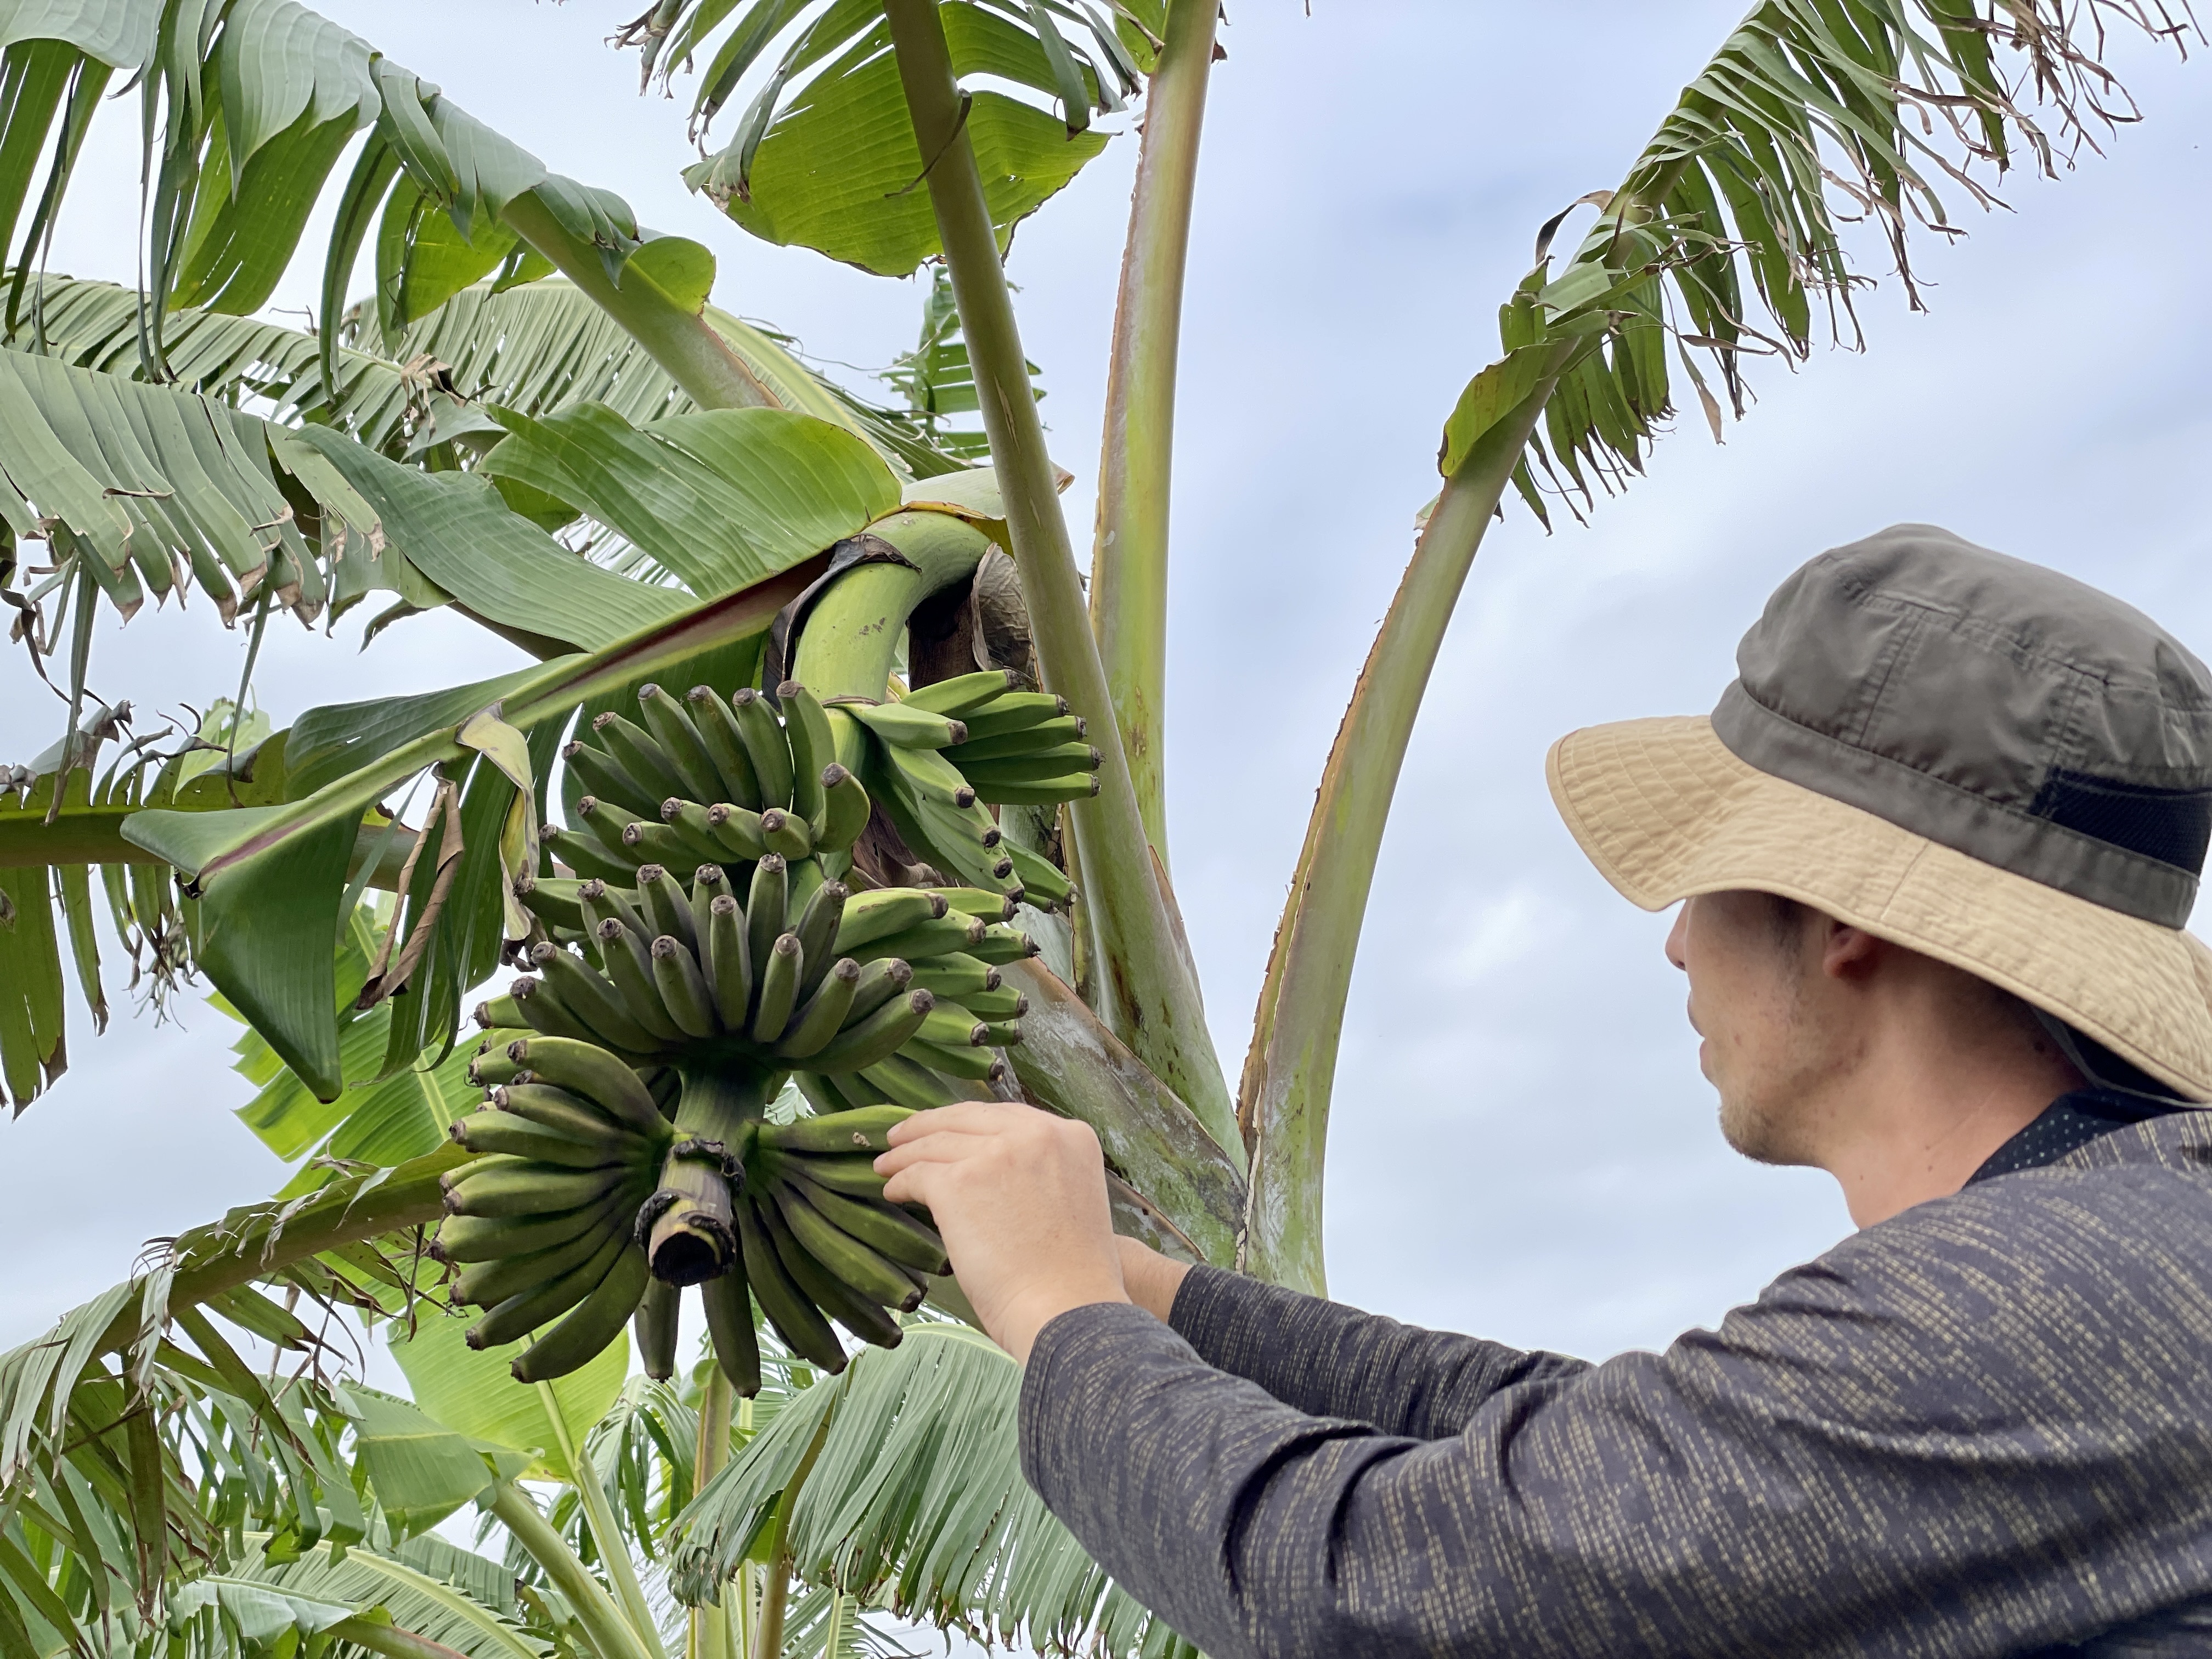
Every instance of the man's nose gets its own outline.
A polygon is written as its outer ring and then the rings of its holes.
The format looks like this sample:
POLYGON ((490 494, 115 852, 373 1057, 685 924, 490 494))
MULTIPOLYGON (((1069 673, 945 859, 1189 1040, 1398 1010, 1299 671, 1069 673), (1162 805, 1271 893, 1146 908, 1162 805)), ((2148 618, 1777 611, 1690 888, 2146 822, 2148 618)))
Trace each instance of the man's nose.
POLYGON ((1679 969, 1686 970, 1686 948, 1687 924, 1691 903, 1686 900, 1679 908, 1665 943, 1665 953, 1671 964, 1679 969))

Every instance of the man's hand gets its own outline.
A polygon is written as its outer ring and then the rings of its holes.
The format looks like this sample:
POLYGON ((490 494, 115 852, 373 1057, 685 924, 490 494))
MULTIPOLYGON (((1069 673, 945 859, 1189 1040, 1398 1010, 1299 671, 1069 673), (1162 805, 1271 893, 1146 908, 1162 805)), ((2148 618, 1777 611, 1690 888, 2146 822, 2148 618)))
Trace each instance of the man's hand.
POLYGON ((876 1170, 889 1177, 884 1195, 893 1203, 921 1203, 929 1207, 963 1291, 993 1340, 1023 1363, 1039 1330, 1060 1312, 1099 1302, 1127 1302, 1097 1135, 1086 1126, 1018 1103, 972 1102, 919 1113, 890 1131, 890 1150, 875 1160, 876 1170))

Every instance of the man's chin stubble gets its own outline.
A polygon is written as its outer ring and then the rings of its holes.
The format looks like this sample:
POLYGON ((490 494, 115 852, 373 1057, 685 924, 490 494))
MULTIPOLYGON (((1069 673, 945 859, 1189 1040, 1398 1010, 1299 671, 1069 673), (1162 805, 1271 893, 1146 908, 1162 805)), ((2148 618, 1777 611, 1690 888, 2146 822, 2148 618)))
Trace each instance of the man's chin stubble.
POLYGON ((1722 1135, 1731 1149, 1749 1160, 1771 1167, 1801 1167, 1809 1163, 1802 1148, 1796 1146, 1784 1126, 1754 1109, 1733 1104, 1723 1097, 1718 1109, 1718 1123, 1722 1135))

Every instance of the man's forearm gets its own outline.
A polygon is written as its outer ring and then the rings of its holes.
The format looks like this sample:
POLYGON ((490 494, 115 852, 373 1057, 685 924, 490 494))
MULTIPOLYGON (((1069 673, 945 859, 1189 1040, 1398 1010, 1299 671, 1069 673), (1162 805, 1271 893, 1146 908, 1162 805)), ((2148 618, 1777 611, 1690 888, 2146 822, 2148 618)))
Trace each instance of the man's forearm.
MULTIPOLYGON (((1532 1379, 1575 1376, 1589 1368, 1584 1361, 1547 1352, 1522 1351, 1457 1334, 1429 1331, 1212 1267, 1177 1271, 1167 1321, 1206 1364, 1259 1384, 1280 1402, 1310 1414, 1358 1419, 1390 1433, 1431 1440, 1460 1433, 1485 1401, 1502 1389, 1532 1379)), ((1131 1298, 1147 1309, 1158 1281, 1138 1264, 1145 1296, 1131 1283, 1131 1298)))

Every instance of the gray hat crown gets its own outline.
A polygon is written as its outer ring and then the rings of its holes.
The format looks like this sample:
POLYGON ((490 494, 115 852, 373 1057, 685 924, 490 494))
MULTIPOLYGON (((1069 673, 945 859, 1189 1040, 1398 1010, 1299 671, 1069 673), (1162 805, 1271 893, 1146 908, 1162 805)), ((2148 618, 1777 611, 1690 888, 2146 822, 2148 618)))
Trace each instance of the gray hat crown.
POLYGON ((1744 762, 2002 869, 2126 914, 2178 928, 2188 920, 2212 828, 2212 672, 2169 634, 2134 608, 2062 574, 1981 548, 1936 526, 1904 524, 1814 558, 1784 581, 1738 648, 1739 676, 1713 712, 1716 735, 1744 762))

